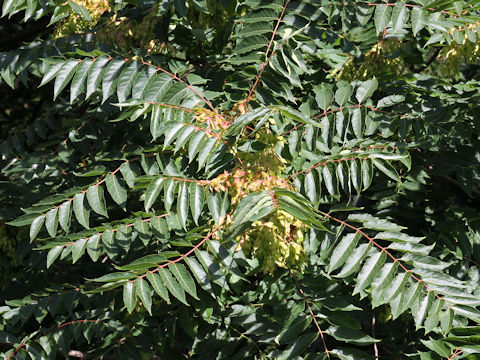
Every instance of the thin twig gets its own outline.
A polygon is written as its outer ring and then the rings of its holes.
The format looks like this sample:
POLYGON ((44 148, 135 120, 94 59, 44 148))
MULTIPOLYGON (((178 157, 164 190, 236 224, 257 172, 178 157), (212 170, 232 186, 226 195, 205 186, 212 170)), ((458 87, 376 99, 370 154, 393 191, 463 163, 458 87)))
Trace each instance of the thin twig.
POLYGON ((452 360, 453 359, 457 356, 461 354, 463 351, 459 348, 457 347, 452 354, 448 359, 448 360, 452 360))
POLYGON ((438 57, 439 53, 442 49, 442 47, 437 47, 431 57, 426 61, 424 65, 416 69, 413 69, 414 74, 415 73, 419 73, 423 71, 438 57))
POLYGON ((329 358, 330 360, 330 354, 326 344, 323 332, 320 327, 313 312, 305 295, 296 277, 293 272, 289 269, 290 274, 293 278, 295 282, 297 288, 302 296, 305 303, 308 309, 312 319, 322 340, 324 348, 324 351, 328 359, 329 358))
POLYGON ((406 273, 410 274, 410 277, 416 281, 424 286, 427 291, 432 291, 436 298, 445 302, 445 306, 450 309, 452 307, 447 303, 446 303, 445 299, 436 293, 425 281, 413 274, 412 270, 411 270, 406 267, 393 255, 384 247, 379 244, 372 238, 359 228, 356 227, 346 222, 336 218, 329 214, 319 210, 317 210, 319 214, 323 215, 323 216, 333 220, 351 229, 365 237, 370 243, 379 249, 383 252, 389 257, 406 273))
POLYGON ((286 0, 283 7, 282 11, 278 19, 274 29, 268 45, 265 54, 266 59, 262 63, 260 69, 257 75, 254 83, 247 97, 244 102, 246 108, 249 102, 253 96, 256 88, 259 82, 261 76, 266 66, 272 57, 274 52, 269 55, 270 49, 273 43, 275 36, 277 33, 278 29, 290 0, 286 0))

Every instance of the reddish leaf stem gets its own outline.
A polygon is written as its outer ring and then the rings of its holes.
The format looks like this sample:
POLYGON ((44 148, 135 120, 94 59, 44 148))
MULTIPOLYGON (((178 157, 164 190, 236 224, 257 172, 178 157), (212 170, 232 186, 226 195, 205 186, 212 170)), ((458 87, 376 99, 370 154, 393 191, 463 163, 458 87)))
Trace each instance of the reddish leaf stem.
MULTIPOLYGON (((155 269, 149 271, 149 273, 153 273, 158 272, 159 268, 164 268, 171 264, 176 263, 189 256, 196 250, 201 246, 217 231, 220 226, 221 225, 218 225, 196 245, 186 253, 173 260, 159 266, 155 269)), ((137 277, 138 279, 146 277, 146 273, 137 277)), ((132 282, 136 280, 131 280, 132 282)))
POLYGON ((262 63, 259 71, 256 77, 254 84, 250 90, 248 95, 244 102, 245 104, 245 108, 247 108, 248 103, 253 96, 256 88, 259 82, 261 76, 266 66, 270 60, 273 55, 273 52, 269 55, 270 50, 279 27, 285 12, 290 0, 286 0, 283 7, 282 11, 277 21, 271 37, 266 50, 265 55, 266 59, 262 63))
MULTIPOLYGON (((82 320, 76 320, 60 324, 56 327, 51 329, 42 335, 45 336, 56 331, 61 328, 67 326, 74 324, 83 323, 96 323, 100 320, 98 320, 80 319, 82 320)), ((14 352, 7 357, 7 360, 10 360, 19 350, 25 346, 26 346, 29 341, 28 339, 27 341, 23 341, 14 351, 14 352)), ((39 341, 38 339, 34 341, 39 341)))
POLYGON ((162 106, 167 107, 184 111, 189 113, 193 113, 193 110, 179 106, 174 105, 165 103, 157 102, 149 102, 149 104, 154 105, 162 106))
POLYGON ((457 356, 461 354, 464 351, 462 350, 458 347, 457 347, 452 354, 448 359, 448 360, 452 360, 453 359, 457 356))
POLYGON ((196 95, 200 97, 200 99, 218 115, 222 117, 209 101, 204 97, 191 85, 186 82, 176 75, 162 68, 161 67, 145 61, 142 58, 141 63, 145 65, 153 67, 162 72, 170 76, 174 79, 182 83, 189 89, 195 93, 196 95))
MULTIPOLYGON (((317 210, 320 214, 345 226, 351 229, 365 237, 368 241, 379 249, 383 252, 395 262, 393 263, 398 263, 398 265, 405 273, 409 273, 411 278, 420 283, 424 286, 427 291, 433 291, 435 297, 441 300, 446 300, 435 293, 433 289, 428 286, 424 281, 415 275, 414 275, 412 271, 407 268, 394 256, 384 247, 377 243, 374 239, 369 236, 363 231, 361 229, 347 223, 346 222, 336 218, 329 214, 319 210, 317 210)), ((450 308, 450 307, 445 301, 446 308, 450 308)))

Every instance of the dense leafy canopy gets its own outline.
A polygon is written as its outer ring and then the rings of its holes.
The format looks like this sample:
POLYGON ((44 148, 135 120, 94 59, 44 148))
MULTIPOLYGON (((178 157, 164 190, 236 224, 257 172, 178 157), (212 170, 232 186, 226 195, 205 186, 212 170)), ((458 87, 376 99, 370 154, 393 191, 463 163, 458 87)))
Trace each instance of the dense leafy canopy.
POLYGON ((1 297, 0 348, 5 359, 49 359, 73 357, 129 359, 379 359, 480 359, 480 263, 479 78, 480 42, 478 1, 422 0, 388 2, 310 0, 67 0, 3 0, 0 33, 12 35, 0 40, 1 107, 0 112, 0 201, 1 297))

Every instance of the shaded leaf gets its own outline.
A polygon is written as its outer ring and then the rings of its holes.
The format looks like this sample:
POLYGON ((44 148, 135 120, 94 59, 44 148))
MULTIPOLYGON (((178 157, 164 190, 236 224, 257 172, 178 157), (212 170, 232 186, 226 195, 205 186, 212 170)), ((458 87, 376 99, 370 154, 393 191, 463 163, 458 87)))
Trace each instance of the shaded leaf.
POLYGON ((123 293, 123 300, 126 307, 129 313, 132 313, 136 305, 136 287, 134 282, 133 281, 129 281, 124 284, 123 293))
POLYGON ((141 278, 137 278, 135 281, 135 285, 136 293, 138 297, 142 302, 143 305, 152 316, 151 305, 152 307, 152 301, 150 291, 150 289, 147 282, 141 278))

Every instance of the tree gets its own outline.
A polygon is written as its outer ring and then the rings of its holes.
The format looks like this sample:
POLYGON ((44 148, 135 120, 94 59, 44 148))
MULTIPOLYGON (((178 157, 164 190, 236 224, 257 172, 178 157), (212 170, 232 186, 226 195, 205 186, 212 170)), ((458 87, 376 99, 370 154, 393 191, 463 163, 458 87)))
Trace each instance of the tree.
POLYGON ((2 97, 0 155, 0 242, 2 262, 0 344, 4 358, 203 359, 475 359, 479 358, 480 293, 479 162, 479 17, 477 1, 354 2, 291 0, 154 1, 148 0, 3 0, 1 31, 8 36, 1 40, 0 68, 2 97))

